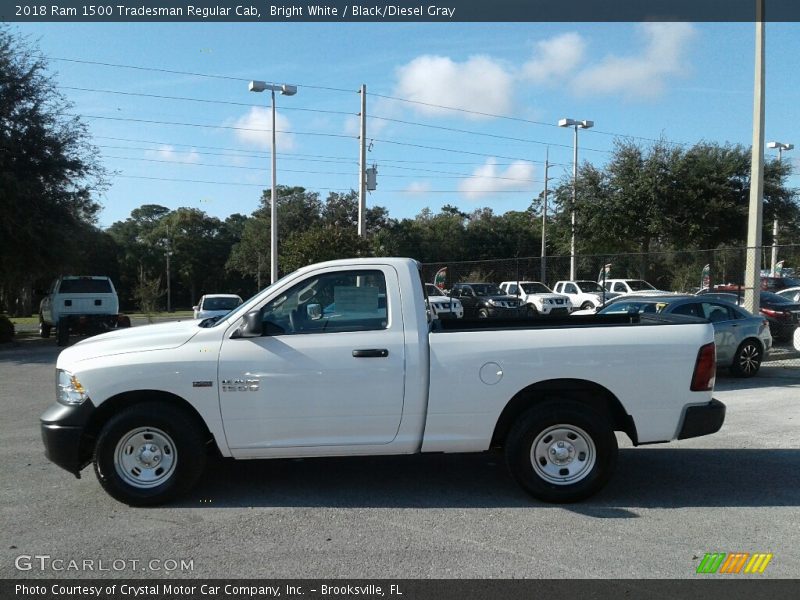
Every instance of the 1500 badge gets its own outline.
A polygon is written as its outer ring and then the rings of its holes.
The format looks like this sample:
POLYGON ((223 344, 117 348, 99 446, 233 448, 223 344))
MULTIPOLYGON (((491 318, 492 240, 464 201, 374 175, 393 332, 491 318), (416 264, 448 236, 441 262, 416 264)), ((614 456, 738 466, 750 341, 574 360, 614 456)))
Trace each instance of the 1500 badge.
POLYGON ((227 379, 223 379, 221 382, 223 392, 253 392, 259 390, 260 381, 257 379, 235 379, 231 380, 227 379))

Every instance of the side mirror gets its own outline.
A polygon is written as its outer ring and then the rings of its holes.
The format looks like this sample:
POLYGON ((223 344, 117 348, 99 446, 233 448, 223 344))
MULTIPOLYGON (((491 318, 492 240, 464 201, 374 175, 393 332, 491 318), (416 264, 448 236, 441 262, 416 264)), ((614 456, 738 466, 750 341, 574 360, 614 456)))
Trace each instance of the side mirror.
POLYGON ((248 312, 243 318, 243 323, 237 331, 235 337, 242 338, 260 337, 263 333, 263 325, 261 311, 259 310, 248 312))
POLYGON ((194 306, 193 305, 192 310, 196 311, 198 310, 198 306, 194 306))
POLYGON ((313 321, 321 319, 323 315, 322 310, 321 304, 316 303, 314 304, 309 304, 306 306, 306 310, 308 318, 313 321))

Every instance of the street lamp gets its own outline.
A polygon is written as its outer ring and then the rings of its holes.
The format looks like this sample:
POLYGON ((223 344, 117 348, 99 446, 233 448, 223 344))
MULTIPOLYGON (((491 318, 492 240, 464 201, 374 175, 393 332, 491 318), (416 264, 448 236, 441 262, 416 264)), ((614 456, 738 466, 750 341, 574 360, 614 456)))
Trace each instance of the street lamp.
POLYGON ((589 120, 576 120, 565 118, 559 120, 558 127, 574 127, 574 133, 573 177, 573 187, 571 211, 571 231, 570 260, 570 280, 576 280, 576 217, 575 208, 577 197, 577 179, 578 157, 578 129, 588 129, 594 126, 594 122, 589 120))
POLYGON ((275 283, 278 277, 278 264, 277 260, 278 254, 277 204, 276 177, 276 125, 275 92, 279 91, 282 95, 291 96, 297 94, 297 86, 287 84, 269 84, 265 82, 253 80, 249 84, 249 92, 263 92, 269 90, 271 94, 271 114, 272 124, 271 129, 272 133, 271 148, 271 205, 270 209, 271 225, 271 283, 275 283))
MULTIPOLYGON (((775 275, 777 266, 777 257, 778 247, 777 249, 778 238, 779 222, 776 215, 773 222, 773 242, 771 256, 771 271, 773 275, 775 275)), ((780 164, 782 161, 782 154, 784 150, 788 151, 794 149, 794 145, 780 142, 773 141, 767 143, 767 147, 769 148, 778 150, 778 159, 780 164)))

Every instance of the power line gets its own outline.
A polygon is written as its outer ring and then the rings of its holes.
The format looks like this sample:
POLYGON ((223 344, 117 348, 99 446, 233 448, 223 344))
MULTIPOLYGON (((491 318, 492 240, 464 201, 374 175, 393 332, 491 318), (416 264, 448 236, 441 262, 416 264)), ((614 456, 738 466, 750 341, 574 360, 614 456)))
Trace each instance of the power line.
MULTIPOLYGON (((271 129, 261 129, 232 126, 204 124, 177 122, 118 117, 114 117, 94 115, 63 113, 67 116, 74 116, 79 118, 109 120, 152 124, 182 126, 190 127, 234 130, 241 131, 262 132, 266 133, 271 132, 271 129)), ((317 132, 308 132, 277 130, 276 128, 275 133, 284 133, 288 134, 357 139, 358 136, 340 134, 317 132)))
MULTIPOLYGON (((227 165, 163 159, 153 159, 133 157, 111 156, 104 156, 109 159, 126 160, 144 162, 174 164, 218 168, 227 168, 262 171, 264 167, 253 167, 238 165, 227 165)), ((441 179, 471 179, 477 177, 484 179, 511 181, 523 183, 544 183, 539 180, 507 177, 503 176, 475 175, 422 169, 405 168, 412 171, 442 174, 441 179)), ((300 169, 290 169, 282 168, 280 172, 300 173, 322 175, 342 175, 357 178, 358 172, 339 172, 319 171, 300 169)), ((384 174, 383 177, 398 178, 419 178, 414 175, 384 174)), ((391 167, 403 169, 404 167, 391 167)))
MULTIPOLYGON (((436 125, 386 117, 368 115, 368 118, 403 124, 466 134, 493 138, 540 145, 566 148, 571 150, 573 148, 571 145, 521 138, 489 133, 444 126, 440 126, 436 125)), ((612 151, 583 147, 582 146, 582 150, 606 153, 610 153, 612 151)), ((539 163, 544 164, 544 161, 530 161, 539 163)))
POLYGON ((537 162, 530 159, 493 154, 486 154, 464 150, 430 146, 376 138, 371 138, 375 142, 379 142, 396 145, 447 152, 492 158, 496 158, 524 162, 537 162))
MULTIPOLYGON (((222 185, 237 185, 239 186, 269 188, 269 184, 235 182, 227 181, 214 181, 146 176, 128 175, 116 173, 115 177, 146 180, 192 183, 222 185)), ((529 190, 426 190, 422 191, 414 190, 402 189, 400 190, 380 190, 384 193, 408 193, 418 195, 432 193, 454 194, 475 193, 495 194, 524 193, 529 193, 529 190)), ((352 189, 319 187, 314 189, 320 190, 349 193, 356 191, 352 189)))
MULTIPOLYGON (((174 70, 161 68, 122 64, 60 57, 41 57, 47 60, 51 60, 81 64, 146 71, 165 73, 234 81, 247 82, 251 79, 238 77, 174 70)), ((302 84, 296 83, 297 86, 306 88, 351 93, 358 93, 358 90, 347 89, 307 84, 302 84)))
MULTIPOLYGON (((43 59, 57 61, 99 66, 165 73, 242 82, 250 81, 250 79, 238 77, 141 66, 61 57, 43 57, 43 59)), ((507 115, 502 115, 427 102, 372 92, 370 96, 401 102, 480 116, 502 119, 549 127, 559 127, 556 124, 507 115)), ((687 146, 692 144, 686 142, 680 142, 598 130, 594 129, 588 129, 586 133, 622 137, 687 146)), ((347 93, 359 93, 359 90, 309 84, 294 83, 299 87, 347 93)), ((88 91, 105 91, 109 93, 116 93, 136 95, 132 93, 85 89, 88 91)), ((585 148, 583 149, 601 152, 612 152, 585 148)), ((289 110, 302 110, 297 108, 283 107, 289 110)), ((185 100, 204 101, 199 99, 186 98, 185 100)), ((561 144, 549 144, 557 147, 561 144)))
MULTIPOLYGON (((171 96, 110 90, 86 88, 69 86, 61 86, 62 89, 72 90, 128 96, 170 100, 229 105, 247 107, 259 107, 259 104, 230 101, 204 99, 188 97, 171 96)), ((358 116, 358 113, 343 111, 320 109, 316 109, 288 106, 281 106, 281 111, 297 111, 318 113, 333 114, 348 116, 358 116)))
MULTIPOLYGON (((175 150, 171 149, 167 152, 178 154, 227 157, 232 158, 242 158, 254 160, 265 158, 261 155, 255 155, 207 152, 192 150, 175 150)), ((358 165, 357 161, 350 159, 335 159, 309 158, 294 158, 293 155, 287 155, 279 153, 275 155, 286 161, 311 162, 339 164, 349 164, 358 165)), ((101 145, 95 146, 99 148, 121 150, 133 150, 149 152, 160 152, 164 149, 125 146, 101 145)), ((118 158, 130 158, 128 157, 115 157, 118 158)))

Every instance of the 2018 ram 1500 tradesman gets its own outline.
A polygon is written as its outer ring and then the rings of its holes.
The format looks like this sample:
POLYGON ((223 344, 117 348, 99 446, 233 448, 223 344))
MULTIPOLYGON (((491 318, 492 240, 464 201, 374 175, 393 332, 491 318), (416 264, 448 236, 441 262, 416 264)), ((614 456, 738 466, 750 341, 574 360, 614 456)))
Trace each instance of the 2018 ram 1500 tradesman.
POLYGON ((715 367, 712 325, 689 317, 590 316, 548 320, 451 320, 429 323, 418 263, 409 259, 374 258, 336 261, 308 266, 288 275, 221 318, 152 325, 104 334, 63 350, 57 361, 57 402, 42 417, 42 433, 48 458, 76 475, 92 460, 99 481, 110 495, 131 505, 158 505, 189 489, 202 474, 208 445, 215 445, 223 456, 241 459, 485 451, 502 446, 513 476, 536 498, 562 503, 585 498, 600 489, 611 475, 617 455, 616 431, 625 432, 637 446, 717 432, 724 419, 724 405, 712 399, 715 367))

